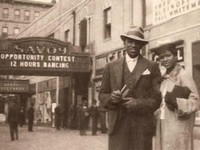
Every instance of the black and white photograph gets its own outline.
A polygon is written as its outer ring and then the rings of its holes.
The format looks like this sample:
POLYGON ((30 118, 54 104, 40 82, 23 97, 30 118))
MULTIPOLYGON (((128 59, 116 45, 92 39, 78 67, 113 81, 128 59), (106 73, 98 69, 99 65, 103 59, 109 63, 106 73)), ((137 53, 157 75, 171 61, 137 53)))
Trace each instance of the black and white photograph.
POLYGON ((0 0, 0 150, 7 150, 142 150, 200 150, 200 145, 200 11, 200 0, 0 0))

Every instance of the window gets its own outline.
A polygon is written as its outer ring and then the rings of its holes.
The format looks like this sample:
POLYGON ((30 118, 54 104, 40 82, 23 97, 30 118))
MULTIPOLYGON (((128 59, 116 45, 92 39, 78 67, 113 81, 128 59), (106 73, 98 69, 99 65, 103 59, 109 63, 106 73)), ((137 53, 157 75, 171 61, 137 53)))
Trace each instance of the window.
POLYGON ((40 13, 37 11, 35 11, 34 15, 34 19, 37 19, 39 17, 40 13))
POLYGON ((9 16, 9 9, 7 8, 3 8, 3 18, 8 18, 9 16))
POLYGON ((110 7, 104 10, 104 38, 106 39, 111 38, 111 7, 110 7))
POLYGON ((30 11, 26 10, 25 9, 25 13, 24 20, 26 21, 30 21, 30 11))
POLYGON ((65 31, 65 42, 69 42, 69 34, 70 30, 69 29, 65 31))
POLYGON ((80 29, 80 38, 79 36, 81 51, 84 52, 85 52, 87 44, 87 19, 84 18, 80 23, 79 25, 80 29))
POLYGON ((19 20, 20 18, 20 10, 16 9, 14 12, 14 19, 15 19, 19 20))
POLYGON ((17 28, 14 28, 14 35, 17 35, 19 32, 19 28, 15 27, 17 28))
POLYGON ((2 37, 8 37, 8 27, 2 27, 2 37))

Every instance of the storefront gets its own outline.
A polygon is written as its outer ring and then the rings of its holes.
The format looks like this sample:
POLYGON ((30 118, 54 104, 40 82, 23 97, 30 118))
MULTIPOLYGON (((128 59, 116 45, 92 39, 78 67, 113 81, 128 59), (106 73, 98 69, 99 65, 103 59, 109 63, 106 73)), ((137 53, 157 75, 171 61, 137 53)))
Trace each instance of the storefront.
POLYGON ((0 113, 4 119, 5 120, 7 120, 8 110, 9 103, 11 102, 11 99, 14 99, 18 105, 19 108, 23 108, 25 112, 26 108, 27 105, 26 105, 29 95, 30 97, 29 86, 29 81, 27 80, 0 80, 0 113))

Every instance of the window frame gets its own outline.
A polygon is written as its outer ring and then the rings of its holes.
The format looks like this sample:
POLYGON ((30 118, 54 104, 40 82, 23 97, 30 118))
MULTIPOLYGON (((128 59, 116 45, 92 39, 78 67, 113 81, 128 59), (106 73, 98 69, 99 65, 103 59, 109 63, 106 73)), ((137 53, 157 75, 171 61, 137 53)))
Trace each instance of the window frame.
POLYGON ((20 19, 20 9, 15 9, 14 12, 14 19, 15 19, 19 20, 20 19), (17 10, 19 13, 19 14, 16 14, 17 10))
POLYGON ((7 19, 9 18, 9 8, 3 8, 2 17, 2 18, 7 19), (5 10, 7 10, 7 13, 5 13, 5 10))
POLYGON ((2 26, 2 35, 3 39, 4 37, 8 37, 8 27, 6 26, 2 26), (4 32, 4 29, 7 29, 7 32, 4 32))
POLYGON ((24 13, 24 21, 30 21, 30 11, 29 10, 25 10, 24 13), (26 13, 27 11, 29 15, 26 15, 26 13))
POLYGON ((111 7, 107 7, 109 8, 104 9, 103 13, 104 17, 104 39, 107 40, 105 39, 110 39, 111 37, 111 33, 112 29, 111 28, 112 24, 112 20, 111 7))

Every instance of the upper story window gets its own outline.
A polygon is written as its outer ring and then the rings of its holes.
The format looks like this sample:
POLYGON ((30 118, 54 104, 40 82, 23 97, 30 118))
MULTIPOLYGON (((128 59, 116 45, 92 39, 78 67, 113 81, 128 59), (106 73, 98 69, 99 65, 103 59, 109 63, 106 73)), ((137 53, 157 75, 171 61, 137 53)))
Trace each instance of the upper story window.
POLYGON ((14 28, 14 35, 15 35, 19 34, 19 30, 20 32, 19 28, 15 27, 17 28, 14 28))
POLYGON ((104 10, 104 39, 108 39, 111 38, 111 7, 110 7, 104 10))
POLYGON ((69 34, 70 30, 69 29, 65 31, 65 36, 64 34, 65 38, 65 42, 69 42, 69 34))
POLYGON ((8 37, 8 27, 2 27, 2 37, 8 37))
POLYGON ((34 19, 37 19, 39 17, 40 13, 39 11, 35 11, 34 14, 34 19))
POLYGON ((9 16, 9 9, 7 8, 3 8, 3 16, 1 17, 6 18, 10 17, 9 16))
POLYGON ((14 19, 15 19, 19 20, 20 18, 20 10, 19 9, 15 9, 14 14, 14 19))
POLYGON ((26 21, 30 21, 30 11, 26 10, 25 11, 24 20, 26 21))

